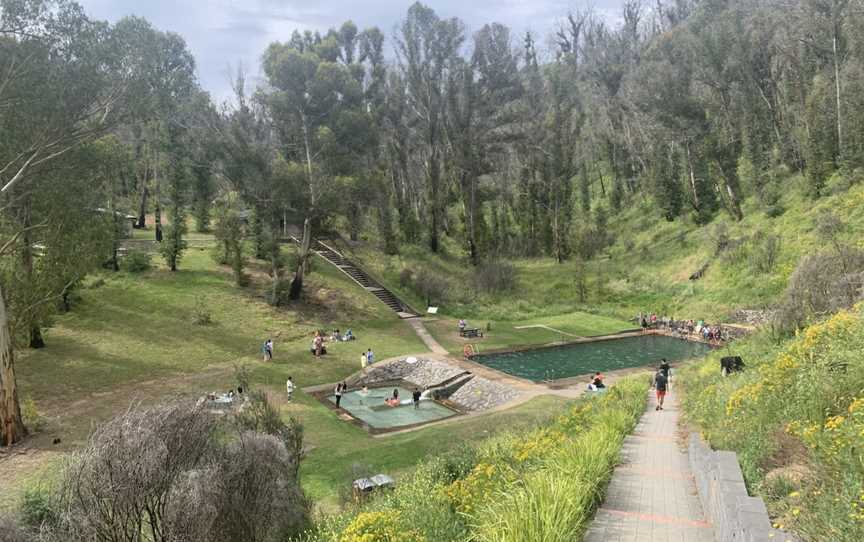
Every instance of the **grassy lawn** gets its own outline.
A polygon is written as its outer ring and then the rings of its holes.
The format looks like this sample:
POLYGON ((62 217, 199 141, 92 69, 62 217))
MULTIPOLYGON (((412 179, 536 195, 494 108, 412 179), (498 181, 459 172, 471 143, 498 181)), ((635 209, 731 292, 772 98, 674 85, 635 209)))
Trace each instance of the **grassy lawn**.
POLYGON ((299 387, 334 382, 358 370, 360 352, 372 347, 379 359, 427 351, 412 329, 383 304, 356 286, 334 268, 316 259, 303 302, 281 309, 268 306, 259 293, 267 281, 253 263, 249 269, 254 284, 242 290, 232 285, 230 272, 214 264, 207 250, 189 249, 177 273, 169 273, 154 256, 154 270, 140 274, 104 272, 88 280, 72 313, 59 316, 46 334, 47 348, 38 351, 20 350, 16 367, 23 400, 32 400, 49 423, 30 443, 36 453, 8 473, 0 463, 0 485, 13 488, 0 499, 0 507, 13 505, 23 487, 42 478, 63 455, 84 443, 93 426, 113 416, 135 401, 147 403, 173 396, 198 396, 209 391, 226 389, 235 383, 235 366, 246 365, 254 384, 270 390, 285 414, 297 417, 304 425, 306 444, 311 450, 302 467, 305 485, 311 496, 328 508, 338 504, 338 490, 350 483, 353 464, 397 475, 427 455, 452 447, 453 442, 484 437, 499 428, 529 424, 557 413, 562 400, 542 397, 512 410, 463 419, 409 433, 373 438, 363 430, 337 419, 333 412, 305 393, 298 392, 292 405, 283 404, 284 382, 290 374, 299 387), (330 346, 330 352, 318 361, 307 352, 314 329, 351 328, 359 340, 330 346), (261 361, 259 347, 268 336, 275 339, 275 359, 271 364, 261 361), (194 323, 196 311, 207 310, 214 323, 202 326, 194 323), (52 445, 53 438, 62 438, 60 445, 52 445))
POLYGON ((478 327, 484 331, 484 337, 469 339, 460 337, 457 332, 458 318, 442 318, 427 322, 426 326, 436 339, 451 353, 461 354, 464 345, 469 343, 481 351, 532 345, 539 345, 559 341, 572 341, 579 337, 583 337, 610 334, 633 328, 633 325, 621 320, 609 317, 579 312, 575 312, 556 316, 538 317, 520 321, 467 320, 469 327, 478 327), (487 332, 487 325, 491 325, 491 330, 487 332), (541 325, 548 327, 524 327, 541 325))

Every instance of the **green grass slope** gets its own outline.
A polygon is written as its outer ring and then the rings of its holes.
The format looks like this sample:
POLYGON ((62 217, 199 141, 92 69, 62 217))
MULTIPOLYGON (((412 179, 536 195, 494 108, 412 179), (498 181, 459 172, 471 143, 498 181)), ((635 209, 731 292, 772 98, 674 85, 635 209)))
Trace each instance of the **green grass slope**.
MULTIPOLYGON (((417 309, 425 308, 425 299, 410 285, 400 285, 400 274, 406 269, 430 272, 450 285, 445 300, 440 303, 441 314, 452 319, 467 318, 475 323, 537 321, 545 322, 553 317, 565 318, 576 311, 622 319, 631 319, 640 311, 656 311, 682 318, 724 318, 738 308, 761 308, 776 302, 801 256, 825 248, 815 230, 818 214, 831 211, 847 225, 844 241, 864 247, 864 185, 842 186, 842 177, 835 178, 827 196, 817 200, 803 196, 797 186, 801 179, 792 176, 786 180, 789 188, 780 200, 782 215, 769 217, 752 197, 745 200, 745 219, 737 223, 721 211, 710 225, 700 226, 685 218, 670 222, 661 219, 651 199, 635 202, 610 219, 609 230, 616 242, 585 264, 587 297, 580 301, 577 283, 580 263, 572 259, 559 264, 549 258, 510 260, 517 270, 516 289, 498 294, 477 295, 473 290, 473 271, 462 247, 448 237, 440 254, 431 254, 426 247, 406 246, 395 256, 385 256, 369 245, 341 246, 364 266, 417 309), (773 264, 766 270, 756 266, 763 250, 753 239, 759 236, 778 236, 780 247, 773 264), (713 260, 717 240, 722 232, 736 246, 713 260), (690 281, 689 276, 713 258, 702 280, 690 281)), ((595 331, 608 332, 611 326, 603 326, 595 331)))
POLYGON ((864 374, 861 353, 864 349, 864 320, 860 306, 853 310, 840 312, 822 323, 812 325, 793 338, 778 344, 763 333, 733 344, 680 373, 679 379, 686 391, 683 406, 688 417, 715 448, 737 451, 750 491, 764 497, 777 525, 801 533, 807 540, 864 541, 864 374), (731 354, 741 355, 747 364, 746 371, 723 378, 719 372, 719 357, 731 354))

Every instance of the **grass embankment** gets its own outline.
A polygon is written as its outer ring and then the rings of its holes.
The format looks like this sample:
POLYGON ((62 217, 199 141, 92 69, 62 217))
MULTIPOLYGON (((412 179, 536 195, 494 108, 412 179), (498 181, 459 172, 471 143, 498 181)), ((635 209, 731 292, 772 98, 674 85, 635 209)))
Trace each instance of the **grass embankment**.
POLYGON ((825 249, 825 243, 816 233, 816 217, 829 210, 848 225, 844 240, 859 247, 864 234, 864 184, 847 188, 839 174, 821 199, 813 200, 794 188, 800 179, 793 176, 784 181, 790 186, 778 203, 784 211, 778 216, 768 216, 752 195, 744 203, 745 219, 737 223, 721 211, 709 226, 701 226, 684 217, 671 223, 663 220, 650 198, 610 216, 608 230, 616 241, 585 265, 586 299, 580 300, 578 283, 580 264, 573 258, 560 264, 549 258, 507 260, 516 266, 517 284, 513 291, 490 295, 477 294, 473 288, 474 269, 468 262, 464 247, 445 237, 440 254, 431 254, 425 246, 400 248, 400 255, 386 256, 364 244, 349 250, 361 263, 417 309, 425 309, 424 300, 412 287, 399 285, 402 269, 431 272, 447 282, 449 290, 444 301, 439 300, 441 314, 452 319, 467 318, 477 324, 501 322, 542 321, 579 311, 626 320, 640 311, 655 311, 681 318, 723 319, 738 308, 763 308, 776 302, 801 256, 825 249), (779 249, 771 262, 765 262, 769 252, 762 240, 772 235, 779 239, 779 249), (720 233, 733 242, 734 248, 713 259, 720 233), (690 281, 688 277, 709 260, 713 261, 699 281, 690 281))
POLYGON ((325 518, 309 539, 318 542, 356 542, 370 540, 378 542, 441 542, 470 540, 504 542, 528 541, 569 542, 580 539, 609 480, 624 438, 633 428, 644 409, 648 378, 632 377, 617 383, 606 395, 578 400, 552 422, 526 433, 509 433, 496 436, 478 445, 463 446, 453 452, 428 460, 399 482, 396 489, 353 512, 325 518))
POLYGON ((796 337, 781 344, 772 343, 766 335, 758 335, 733 345, 682 371, 679 378, 686 392, 683 403, 688 419, 699 427, 713 447, 737 452, 750 492, 764 497, 778 526, 800 533, 806 540, 864 541, 864 375, 861 353, 864 349, 864 322, 860 306, 854 310, 840 312, 826 321, 807 328, 796 337), (748 365, 745 371, 724 378, 719 375, 719 356, 740 354, 748 365))
MULTIPOLYGON (((302 465, 303 484, 311 497, 328 509, 337 505, 340 489, 349 486, 356 468, 398 474, 428 455, 445 449, 454 435, 463 440, 487 437, 499 428, 533 424, 559 412, 562 399, 541 397, 510 411, 461 419, 440 427, 377 439, 345 422, 312 397, 298 390, 293 404, 284 404, 284 381, 291 374, 299 387, 337 381, 358 370, 360 352, 372 347, 379 359, 427 350, 411 328, 380 302, 360 289, 332 267, 320 262, 307 280, 305 301, 280 310, 266 305, 254 286, 243 290, 232 285, 230 271, 214 264, 207 251, 195 249, 188 251, 179 271, 172 274, 161 266, 141 274, 105 272, 91 278, 80 292, 80 300, 71 313, 60 316, 46 334, 47 346, 44 350, 19 352, 17 370, 22 397, 33 402, 49 421, 46 428, 29 442, 33 452, 15 466, 0 465, 0 507, 13 506, 24 487, 53 472, 45 464, 82 445, 94 425, 119 414, 135 399, 147 403, 178 394, 194 397, 235 385, 234 366, 246 365, 254 385, 272 391, 284 414, 297 417, 305 426, 305 442, 310 451, 302 465), (351 327, 360 340, 334 345, 326 356, 317 361, 307 352, 313 330, 351 327), (266 337, 275 338, 275 358, 273 363, 263 363, 258 349, 266 337), (209 325, 195 325, 195 314, 204 309, 214 321, 209 325), (59 446, 50 444, 55 437, 63 439, 59 446)), ((253 275, 253 284, 264 279, 253 275)))

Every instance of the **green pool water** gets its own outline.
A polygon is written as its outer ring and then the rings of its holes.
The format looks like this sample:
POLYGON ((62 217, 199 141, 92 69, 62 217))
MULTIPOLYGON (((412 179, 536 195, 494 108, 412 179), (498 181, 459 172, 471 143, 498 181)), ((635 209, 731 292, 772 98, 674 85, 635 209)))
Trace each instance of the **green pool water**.
MULTIPOLYGON (((374 388, 368 390, 368 394, 364 395, 360 390, 349 392, 343 395, 340 406, 357 418, 375 428, 390 428, 428 422, 446 418, 458 413, 432 400, 424 400, 420 402, 419 408, 415 408, 410 402, 412 397, 411 390, 398 387, 374 388), (383 400, 392 396, 393 389, 398 389, 400 401, 409 401, 409 404, 390 407, 383 400)), ((335 405, 335 396, 331 395, 327 398, 335 405)))
POLYGON ((509 374, 537 382, 585 375, 599 371, 604 372, 613 370, 651 365, 659 365, 661 358, 665 358, 671 362, 700 357, 706 354, 710 349, 706 344, 657 335, 645 335, 523 351, 475 356, 472 361, 509 374))

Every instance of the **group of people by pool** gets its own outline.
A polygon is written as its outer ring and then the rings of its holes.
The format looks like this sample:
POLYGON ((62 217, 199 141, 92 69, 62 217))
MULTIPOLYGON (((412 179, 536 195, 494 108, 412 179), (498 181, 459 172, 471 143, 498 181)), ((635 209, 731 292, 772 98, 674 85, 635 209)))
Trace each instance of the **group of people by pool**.
POLYGON ((636 316, 635 320, 643 330, 654 329, 659 329, 667 331, 673 335, 684 336, 695 336, 709 343, 716 344, 727 341, 729 338, 728 330, 719 324, 708 324, 702 319, 695 320, 691 319, 685 320, 677 320, 672 317, 664 316, 658 316, 657 313, 640 313, 636 316))
POLYGON ((412 399, 408 400, 399 400, 399 389, 394 389, 391 396, 385 399, 386 404, 391 407, 396 407, 402 405, 406 405, 413 404, 415 409, 419 408, 421 400, 427 399, 428 389, 421 392, 419 388, 415 387, 412 393, 412 399))

